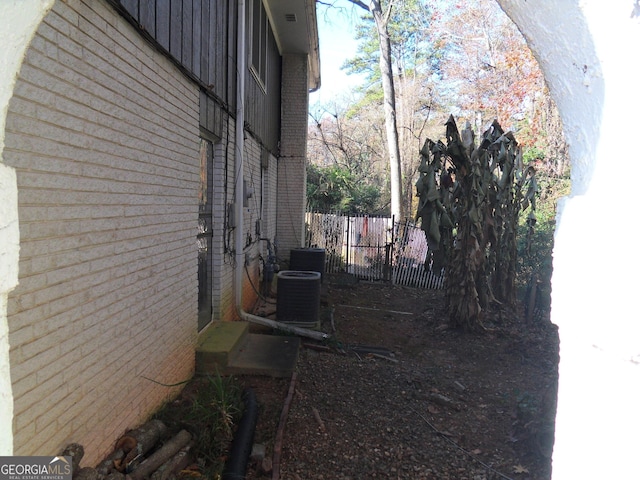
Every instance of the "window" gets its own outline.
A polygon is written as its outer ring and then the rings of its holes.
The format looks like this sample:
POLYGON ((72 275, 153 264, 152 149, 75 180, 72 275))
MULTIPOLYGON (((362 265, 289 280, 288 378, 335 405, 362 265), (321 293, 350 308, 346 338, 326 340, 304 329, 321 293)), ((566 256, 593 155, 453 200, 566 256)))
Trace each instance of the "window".
POLYGON ((253 0, 252 17, 252 36, 250 58, 250 69, 256 79, 264 89, 266 87, 267 50, 268 26, 269 24, 266 12, 261 0, 253 0))

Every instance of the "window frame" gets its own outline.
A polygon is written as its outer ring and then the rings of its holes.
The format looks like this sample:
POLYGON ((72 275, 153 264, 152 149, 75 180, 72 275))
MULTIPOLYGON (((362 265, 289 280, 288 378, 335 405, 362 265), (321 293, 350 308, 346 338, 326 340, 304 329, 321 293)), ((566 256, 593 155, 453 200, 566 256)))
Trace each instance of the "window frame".
POLYGON ((262 90, 266 93, 267 71, 268 61, 267 63, 269 21, 268 16, 265 8, 261 0, 253 0, 251 11, 251 40, 249 43, 250 48, 248 65, 250 71, 262 90))

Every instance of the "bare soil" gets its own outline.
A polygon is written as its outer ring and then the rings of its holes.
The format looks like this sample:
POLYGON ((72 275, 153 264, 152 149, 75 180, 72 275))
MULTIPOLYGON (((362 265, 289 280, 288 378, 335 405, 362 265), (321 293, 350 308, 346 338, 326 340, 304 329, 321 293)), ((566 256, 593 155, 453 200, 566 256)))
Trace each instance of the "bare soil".
POLYGON ((266 447, 266 458, 249 463, 248 479, 277 478, 288 480, 381 479, 487 480, 494 479, 544 480, 550 478, 557 378, 558 342, 557 329, 544 316, 527 325, 520 311, 485 312, 484 323, 488 330, 481 334, 462 333, 446 328, 443 293, 381 284, 325 285, 322 330, 335 334, 326 346, 305 338, 294 379, 278 379, 262 377, 239 377, 240 383, 256 391, 260 412, 254 441, 266 447))

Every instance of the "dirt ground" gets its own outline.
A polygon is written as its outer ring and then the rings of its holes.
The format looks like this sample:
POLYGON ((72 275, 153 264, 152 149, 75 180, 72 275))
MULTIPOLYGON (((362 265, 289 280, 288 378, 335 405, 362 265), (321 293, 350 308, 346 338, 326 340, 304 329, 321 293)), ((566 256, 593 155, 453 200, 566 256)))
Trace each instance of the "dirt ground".
POLYGON ((434 479, 479 480, 502 479, 541 480, 550 478, 557 377, 558 345, 557 329, 544 317, 526 325, 519 312, 492 311, 485 320, 488 331, 482 334, 466 334, 446 329, 443 292, 365 283, 350 285, 327 284, 323 302, 322 330, 334 336, 325 346, 305 339, 294 379, 276 379, 261 377, 240 377, 240 382, 255 389, 260 412, 254 441, 266 448, 265 460, 250 462, 248 479, 277 478, 288 480, 339 479, 434 479))

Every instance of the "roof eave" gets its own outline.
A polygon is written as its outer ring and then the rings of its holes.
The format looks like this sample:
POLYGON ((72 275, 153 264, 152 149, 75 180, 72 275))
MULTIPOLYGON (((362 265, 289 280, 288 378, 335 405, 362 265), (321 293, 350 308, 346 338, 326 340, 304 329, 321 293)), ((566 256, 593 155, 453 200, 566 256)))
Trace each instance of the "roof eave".
POLYGON ((281 54, 291 53, 308 55, 308 91, 314 91, 318 89, 321 83, 320 72, 319 41, 316 10, 315 0, 265 0, 265 5, 276 39, 279 50, 281 54))

